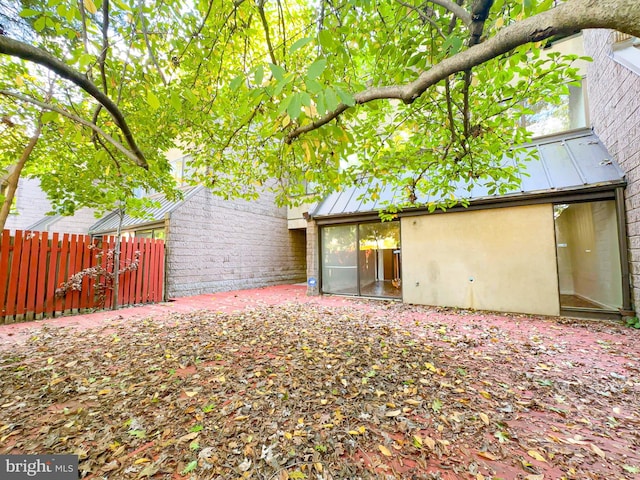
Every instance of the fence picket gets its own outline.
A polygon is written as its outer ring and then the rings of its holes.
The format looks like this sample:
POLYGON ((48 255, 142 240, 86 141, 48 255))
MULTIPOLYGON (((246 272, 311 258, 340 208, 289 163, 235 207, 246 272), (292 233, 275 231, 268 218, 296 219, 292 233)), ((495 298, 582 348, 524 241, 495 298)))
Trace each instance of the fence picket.
MULTIPOLYGON (((92 249, 90 248, 91 242, 91 237, 87 235, 81 237, 82 241, 81 245, 82 259, 82 270, 88 269, 91 265, 92 249)), ((79 303, 80 310, 86 310, 90 305, 90 280, 89 276, 85 275, 82 280, 79 303)))
POLYGON ((30 319, 33 319, 33 315, 35 312, 37 287, 38 269, 38 261, 41 245, 40 238, 41 236, 39 232, 31 232, 29 241, 31 250, 29 262, 29 267, 27 271, 26 283, 28 283, 25 311, 30 319))
MULTIPOLYGON (((64 233, 62 239, 62 243, 60 253, 60 260, 58 270, 58 276, 56 288, 60 288, 63 283, 68 279, 67 270, 69 259, 69 251, 70 243, 69 234, 64 233)), ((55 312, 63 312, 67 303, 67 296, 56 297, 55 308, 55 312)))
POLYGON ((0 274, 0 320, 7 314, 6 308, 7 292, 10 277, 9 272, 11 244, 11 238, 9 230, 3 230, 0 242, 0 272, 5 272, 0 274))
MULTIPOLYGON (((129 278, 129 291, 128 295, 130 304, 136 304, 136 294, 137 278, 138 272, 136 268, 136 270, 132 270, 128 272, 129 278)), ((134 237, 132 240, 132 248, 129 259, 129 263, 131 263, 135 256, 136 251, 139 249, 140 241, 142 239, 134 237)))
POLYGON ((152 296, 153 288, 151 280, 153 276, 154 261, 153 256, 151 253, 154 240, 149 239, 145 244, 145 259, 147 266, 144 276, 143 294, 145 303, 151 301, 152 296))
POLYGON ((6 304, 6 314, 9 316, 13 316, 16 311, 16 300, 18 291, 19 277, 20 262, 23 240, 22 242, 23 235, 23 231, 16 231, 16 235, 14 236, 13 249, 13 253, 11 261, 11 266, 9 272, 10 276, 6 304))
MULTIPOLYGON (((107 236, 103 236, 102 241, 102 249, 103 255, 102 262, 103 268, 107 269, 109 266, 109 259, 108 261, 109 252, 112 248, 112 237, 107 236)), ((112 308, 113 304, 112 289, 107 287, 111 286, 111 281, 106 278, 103 279, 104 297, 104 308, 112 308)))
POLYGON ((37 281, 34 311, 36 316, 43 313, 45 305, 45 289, 49 266, 47 260, 48 253, 50 249, 48 237, 48 232, 42 232, 39 243, 39 254, 37 262, 37 281))
POLYGON ((47 312, 55 312, 55 305, 56 299, 55 295, 56 285, 56 277, 58 270, 60 261, 59 256, 60 250, 59 237, 59 233, 53 233, 50 245, 50 249, 48 259, 48 268, 47 285, 45 295, 45 308, 47 312))
POLYGON ((129 304, 128 290, 129 292, 129 282, 130 276, 122 274, 123 269, 126 265, 126 259, 128 259, 130 255, 130 242, 121 242, 121 253, 119 261, 119 297, 119 305, 122 306, 129 304))
POLYGON ((150 257, 152 264, 150 271, 149 294, 148 299, 153 302, 160 301, 161 295, 161 288, 162 287, 158 288, 158 283, 156 280, 160 270, 160 264, 158 256, 159 252, 159 246, 164 243, 160 242, 154 245, 155 249, 151 252, 150 257))
POLYGON ((144 282, 144 278, 146 270, 146 266, 148 262, 144 248, 146 243, 148 239, 140 239, 139 237, 138 241, 137 248, 140 253, 139 261, 137 270, 136 275, 135 299, 135 303, 145 303, 145 298, 143 292, 144 282))
POLYGON ((20 264, 18 292, 17 295, 15 312, 16 316, 22 317, 25 312, 25 308, 28 285, 29 264, 30 258, 32 232, 25 232, 25 235, 22 240, 22 250, 20 258, 20 264))

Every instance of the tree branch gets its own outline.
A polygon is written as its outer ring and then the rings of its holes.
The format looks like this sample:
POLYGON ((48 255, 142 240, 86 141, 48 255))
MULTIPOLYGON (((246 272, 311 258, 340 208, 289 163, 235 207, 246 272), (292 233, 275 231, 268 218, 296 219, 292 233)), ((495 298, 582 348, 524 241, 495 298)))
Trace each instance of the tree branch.
POLYGON ((264 0, 260 0, 257 2, 257 6, 263 28, 264 29, 267 46, 271 61, 275 65, 277 65, 277 61, 275 57, 275 53, 273 47, 270 36, 269 28, 268 24, 264 10, 264 0))
POLYGON ((452 13, 459 18, 469 28, 473 20, 471 16, 464 8, 457 4, 449 0, 428 0, 429 2, 440 6, 452 13))
POLYGON ((444 34, 438 24, 434 20, 424 13, 421 9, 401 0, 396 0, 397 3, 415 12, 419 16, 422 21, 430 23, 434 27, 438 33, 441 38, 446 38, 444 34))
MULTIPOLYGON (((409 104, 413 102, 431 87, 452 74, 464 71, 507 53, 524 44, 541 41, 556 35, 573 33, 590 28, 603 28, 612 29, 640 37, 640 3, 636 0, 569 0, 557 7, 503 28, 494 37, 444 60, 432 68, 421 73, 416 80, 404 85, 392 85, 367 89, 353 95, 357 105, 383 99, 397 99, 409 104)), ((284 141, 290 143, 295 139, 332 121, 351 107, 341 103, 336 109, 308 124, 300 126, 290 131, 284 141)))
MULTIPOLYGON (((471 47, 480 43, 485 23, 489 15, 490 10, 495 0, 475 0, 473 4, 471 13, 472 21, 470 28, 470 35, 467 46, 471 47)), ((470 68, 464 71, 463 102, 463 128, 465 140, 469 137, 470 131, 470 117, 469 98, 472 75, 472 69, 470 68)))
POLYGON ((151 43, 149 39, 148 30, 146 26, 144 15, 143 7, 144 1, 140 0, 139 5, 139 11, 141 27, 143 35, 149 56, 159 75, 162 82, 164 86, 167 86, 167 82, 166 78, 159 65, 155 56, 151 43))
POLYGON ((84 52, 88 54, 89 53, 88 46, 88 40, 86 24, 86 13, 83 1, 79 0, 78 3, 78 7, 81 13, 82 35, 83 44, 84 48, 84 52))
POLYGON ((101 136, 117 149, 119 151, 133 162, 139 165, 137 157, 120 143, 105 132, 93 123, 54 105, 49 104, 20 94, 5 90, 0 90, 0 95, 10 96, 24 102, 32 104, 46 110, 53 111, 71 120, 89 128, 101 136))
POLYGON ((113 101, 92 82, 87 78, 47 52, 43 50, 22 42, 0 35, 0 53, 20 58, 43 66, 60 76, 70 81, 82 89, 103 105, 111 115, 122 132, 135 158, 135 163, 144 168, 148 168, 144 155, 138 147, 122 113, 113 101))
POLYGON ((469 39, 468 46, 472 46, 480 43, 485 23, 489 15, 491 7, 493 6, 494 0, 475 0, 472 7, 471 16, 472 22, 469 27, 471 35, 469 39))
MULTIPOLYGON (((98 60, 102 83, 102 87, 105 94, 108 94, 108 86, 106 72, 106 65, 105 65, 109 47, 109 39, 108 35, 109 27, 109 0, 103 0, 102 9, 102 48, 98 60)), ((97 124, 100 113, 102 109, 102 105, 98 104, 94 112, 92 123, 97 124)), ((94 133, 94 140, 97 140, 97 136, 94 133)))

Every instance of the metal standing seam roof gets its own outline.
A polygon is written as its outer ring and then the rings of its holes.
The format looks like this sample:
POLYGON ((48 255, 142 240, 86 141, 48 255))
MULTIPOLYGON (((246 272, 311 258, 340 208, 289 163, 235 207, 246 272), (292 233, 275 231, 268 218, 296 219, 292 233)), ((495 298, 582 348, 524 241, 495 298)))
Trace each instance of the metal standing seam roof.
MULTIPOLYGON (((147 225, 153 223, 163 221, 167 213, 170 213, 180 207, 188 199, 203 188, 202 186, 196 186, 183 189, 183 199, 174 201, 169 200, 164 196, 160 194, 150 196, 149 198, 158 202, 160 206, 146 210, 148 214, 141 218, 136 218, 125 214, 123 219, 122 226, 123 229, 131 229, 137 226, 147 225)), ((116 231, 119 223, 119 218, 117 210, 106 215, 90 227, 89 234, 99 234, 116 231)))
POLYGON ((57 214, 50 216, 46 216, 32 225, 28 226, 25 230, 34 231, 47 231, 49 226, 51 225, 61 218, 63 215, 57 214))
MULTIPOLYGON (((468 199, 471 203, 483 199, 494 199, 515 200, 523 195, 557 193, 565 191, 577 191, 607 184, 616 185, 624 183, 624 174, 597 136, 589 130, 581 130, 539 139, 524 147, 527 149, 537 149, 538 159, 526 161, 520 175, 521 182, 520 189, 501 195, 488 193, 488 188, 482 185, 475 185, 469 192, 466 183, 459 181, 454 194, 459 199, 468 199)), ((392 200, 397 193, 397 187, 387 186, 382 187, 379 198, 375 201, 365 196, 366 186, 355 186, 328 195, 311 213, 313 218, 376 212, 384 203, 392 200)), ((417 198, 419 204, 438 202, 438 197, 417 198)), ((515 166, 515 160, 505 157, 504 165, 515 166)), ((524 151, 521 156, 526 156, 524 151)))

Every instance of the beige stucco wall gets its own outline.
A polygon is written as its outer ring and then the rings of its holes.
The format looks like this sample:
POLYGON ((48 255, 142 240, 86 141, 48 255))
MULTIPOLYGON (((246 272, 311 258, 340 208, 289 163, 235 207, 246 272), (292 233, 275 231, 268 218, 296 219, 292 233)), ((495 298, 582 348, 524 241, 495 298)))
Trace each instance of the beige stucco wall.
POLYGON ((502 208, 401 218, 401 232, 403 275, 403 300, 407 303, 550 315, 559 315, 559 302, 553 210, 552 204, 502 208))

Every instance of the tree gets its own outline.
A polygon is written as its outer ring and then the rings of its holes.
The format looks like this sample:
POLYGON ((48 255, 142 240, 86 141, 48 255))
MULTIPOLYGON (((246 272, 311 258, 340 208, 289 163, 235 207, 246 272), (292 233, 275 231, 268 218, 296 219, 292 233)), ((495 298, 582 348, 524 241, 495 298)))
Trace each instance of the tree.
MULTIPOLYGON (((123 207, 130 214, 142 213, 149 200, 137 197, 136 190, 159 191, 173 197, 178 194, 170 169, 163 152, 172 146, 175 133, 168 118, 168 127, 158 131, 159 118, 171 113, 150 108, 139 92, 154 88, 156 77, 151 77, 119 48, 111 48, 108 41, 115 41, 128 24, 106 15, 107 21, 98 25, 83 17, 77 4, 70 5, 55 1, 43 5, 27 3, 3 5, 3 12, 13 6, 15 14, 10 17, 23 20, 2 23, 10 26, 0 38, 3 51, 10 55, 0 57, 0 110, 4 119, 0 163, 0 172, 6 170, 9 184, 2 199, 3 205, 0 211, 0 230, 4 225, 18 178, 22 175, 37 177, 58 213, 69 214, 84 206, 96 209, 97 213, 123 207), (17 44, 20 54, 10 53, 17 44), (35 8, 40 8, 47 12, 42 15, 35 8), (110 55, 117 55, 117 60, 111 61, 110 55), (144 154, 136 142, 143 144, 144 154), (115 35, 107 34, 113 28, 115 35)), ((86 17, 93 4, 86 1, 82 8, 86 17)))
MULTIPOLYGON (((516 166, 506 167, 500 162, 504 153, 516 155, 510 147, 527 142, 528 134, 517 122, 531 104, 541 100, 558 102, 567 85, 578 80, 572 57, 546 56, 540 52, 547 40, 589 28, 612 28, 640 37, 640 4, 635 0, 513 0, 322 0, 317 3, 294 0, 216 2, 212 0, 147 2, 128 0, 77 3, 66 0, 48 0, 44 2, 23 1, 21 14, 39 33, 39 40, 0 37, 0 53, 41 65, 63 78, 68 94, 60 102, 79 98, 93 109, 92 124, 104 128, 139 160, 149 158, 174 142, 191 155, 198 179, 220 195, 254 197, 265 185, 278 191, 282 202, 294 201, 306 182, 313 183, 320 196, 343 185, 362 184, 373 198, 386 187, 397 192, 391 208, 430 202, 432 208, 461 201, 451 196, 456 184, 471 187, 479 182, 500 193, 518 181, 516 166)), ((114 157, 123 155, 111 146, 106 149, 114 157)), ((18 99, 16 86, 10 92, 18 99)))

